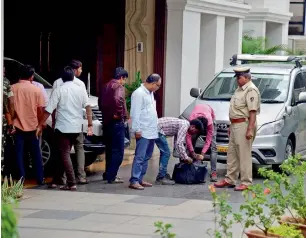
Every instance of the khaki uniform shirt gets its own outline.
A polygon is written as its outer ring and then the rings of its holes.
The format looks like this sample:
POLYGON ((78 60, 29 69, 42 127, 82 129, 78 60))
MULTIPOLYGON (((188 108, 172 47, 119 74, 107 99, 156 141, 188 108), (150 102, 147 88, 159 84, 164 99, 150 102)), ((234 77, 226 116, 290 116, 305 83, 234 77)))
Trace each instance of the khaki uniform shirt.
POLYGON ((249 112, 252 111, 256 111, 258 116, 260 112, 260 101, 261 103, 260 93, 257 87, 250 81, 242 87, 238 87, 235 91, 234 95, 232 97, 230 102, 229 117, 230 119, 249 118, 249 112))

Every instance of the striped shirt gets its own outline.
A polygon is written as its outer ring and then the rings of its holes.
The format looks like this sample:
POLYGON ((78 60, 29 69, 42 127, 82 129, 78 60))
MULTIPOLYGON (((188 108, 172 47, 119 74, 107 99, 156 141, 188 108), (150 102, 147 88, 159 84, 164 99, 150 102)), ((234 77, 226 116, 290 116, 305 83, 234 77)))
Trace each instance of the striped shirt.
POLYGON ((184 160, 189 159, 189 158, 186 152, 185 143, 186 135, 188 131, 190 125, 188 121, 180 119, 173 117, 164 117, 158 119, 158 123, 159 133, 160 133, 166 136, 174 136, 174 145, 179 155, 179 158, 184 160))

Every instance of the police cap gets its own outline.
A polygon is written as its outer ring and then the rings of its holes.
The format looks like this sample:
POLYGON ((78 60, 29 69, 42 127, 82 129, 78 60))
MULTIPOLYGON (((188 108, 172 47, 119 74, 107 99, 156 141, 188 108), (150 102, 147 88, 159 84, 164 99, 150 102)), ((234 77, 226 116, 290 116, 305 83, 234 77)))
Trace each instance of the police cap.
POLYGON ((236 67, 232 70, 235 72, 235 77, 237 77, 245 74, 249 74, 250 72, 250 67, 240 66, 236 67))

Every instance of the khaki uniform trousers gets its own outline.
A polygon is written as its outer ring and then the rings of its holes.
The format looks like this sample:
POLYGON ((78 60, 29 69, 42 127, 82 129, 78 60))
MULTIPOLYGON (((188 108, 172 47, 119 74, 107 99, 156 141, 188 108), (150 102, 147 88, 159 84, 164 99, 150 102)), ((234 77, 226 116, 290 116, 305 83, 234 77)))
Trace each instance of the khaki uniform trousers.
POLYGON ((238 180, 239 172, 241 177, 241 184, 248 185, 252 184, 252 155, 251 157, 252 144, 255 138, 256 125, 254 131, 254 138, 249 140, 246 139, 246 133, 248 125, 248 122, 243 122, 239 123, 235 123, 231 124, 230 128, 230 132, 229 145, 227 156, 227 168, 226 181, 232 185, 236 185, 236 181, 238 180))

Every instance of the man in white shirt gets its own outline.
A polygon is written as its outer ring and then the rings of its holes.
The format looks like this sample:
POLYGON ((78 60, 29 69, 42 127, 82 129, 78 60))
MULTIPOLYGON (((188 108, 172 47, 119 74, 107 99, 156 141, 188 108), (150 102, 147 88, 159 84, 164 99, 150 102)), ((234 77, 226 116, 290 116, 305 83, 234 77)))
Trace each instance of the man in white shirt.
MULTIPOLYGON (((74 145, 74 147, 76 154, 76 162, 77 167, 76 171, 77 171, 76 177, 78 181, 79 184, 87 184, 88 182, 86 178, 86 173, 84 169, 85 165, 85 155, 84 151, 83 142, 84 142, 83 133, 80 133, 74 145)), ((68 66, 69 66, 74 70, 74 74, 75 76, 73 80, 73 84, 74 83, 81 87, 86 91, 86 88, 84 82, 77 78, 81 75, 82 71, 82 64, 80 61, 76 60, 72 60, 68 66)), ((63 81, 61 77, 54 82, 53 86, 53 90, 63 85, 63 81)), ((56 120, 56 112, 55 110, 52 114, 52 126, 54 130, 54 128, 56 120)))
POLYGON ((57 115, 55 129, 60 156, 63 167, 59 165, 56 169, 56 173, 53 180, 52 187, 56 187, 63 174, 63 170, 65 171, 67 178, 67 185, 59 188, 66 190, 76 190, 76 181, 71 159, 70 156, 70 152, 72 145, 76 143, 77 138, 82 131, 83 113, 83 108, 86 108, 86 110, 88 121, 88 135, 92 135, 92 114, 91 107, 88 102, 88 98, 86 90, 73 82, 74 76, 74 71, 70 66, 65 67, 62 79, 64 83, 53 91, 50 99, 44 113, 43 118, 38 125, 37 136, 41 134, 43 124, 54 110, 57 109, 57 115))
POLYGON ((152 184, 147 182, 143 181, 143 178, 146 173, 148 165, 148 160, 152 157, 155 141, 158 137, 158 118, 156 108, 156 104, 153 93, 158 90, 161 86, 161 77, 157 74, 151 74, 146 80, 146 82, 133 92, 131 100, 131 110, 132 130, 135 134, 136 142, 136 148, 134 160, 133 162, 129 188, 133 189, 142 190, 146 187, 152 187, 152 184))

